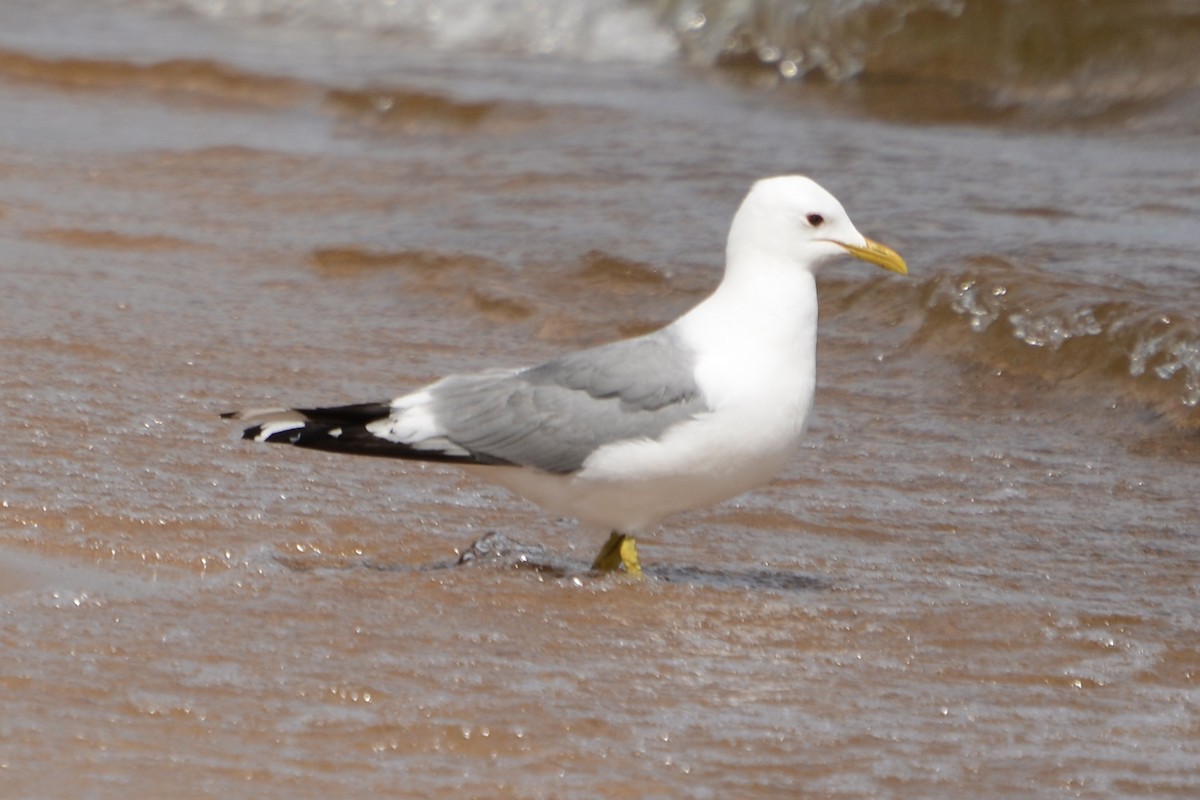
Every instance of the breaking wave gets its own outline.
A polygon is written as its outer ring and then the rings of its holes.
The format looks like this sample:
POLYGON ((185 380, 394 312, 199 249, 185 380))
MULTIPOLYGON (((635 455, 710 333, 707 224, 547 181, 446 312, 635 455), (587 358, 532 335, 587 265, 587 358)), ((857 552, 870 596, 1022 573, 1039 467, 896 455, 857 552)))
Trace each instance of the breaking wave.
POLYGON ((856 99, 869 107, 904 92, 912 101, 901 104, 915 114, 1061 120, 1123 118, 1150 110, 1177 121, 1193 119, 1200 80, 1200 6, 1168 0, 1042 0, 1020 3, 986 0, 412 0, 144 0, 158 8, 185 9, 219 22, 306 26, 394 36, 404 41, 455 53, 494 52, 594 62, 664 63, 681 58, 695 66, 740 72, 783 84, 805 80, 852 85, 863 93, 856 99))
POLYGON ((928 103, 969 104, 999 112, 1014 109, 1055 118, 1101 116, 1173 97, 1200 87, 1200 7, 1193 4, 1154 0, 1134 4, 1117 0, 1040 0, 1034 4, 980 0, 761 0, 751 3, 728 0, 679 0, 664 3, 689 56, 699 63, 758 66, 790 79, 816 75, 837 83, 861 76, 889 91, 911 82, 931 82, 942 97, 929 98, 928 103))
POLYGON ((663 62, 674 57, 679 45, 671 29, 659 23, 653 4, 631 3, 621 0, 415 0, 400 3, 395 0, 159 0, 159 6, 182 7, 210 19, 274 25, 298 25, 396 36, 413 43, 454 52, 481 51, 567 58, 585 61, 663 62))
POLYGON ((897 323, 910 329, 912 346, 962 359, 965 364, 1015 379, 1079 390, 1092 397, 1128 399, 1167 418, 1174 426, 1200 432, 1200 319, 1194 307, 1146 287, 1091 284, 994 257, 980 257, 956 270, 948 271, 912 285, 904 297, 895 298, 895 286, 865 295, 854 284, 833 284, 823 296, 836 313, 853 312, 857 306, 876 316, 907 316, 897 323))

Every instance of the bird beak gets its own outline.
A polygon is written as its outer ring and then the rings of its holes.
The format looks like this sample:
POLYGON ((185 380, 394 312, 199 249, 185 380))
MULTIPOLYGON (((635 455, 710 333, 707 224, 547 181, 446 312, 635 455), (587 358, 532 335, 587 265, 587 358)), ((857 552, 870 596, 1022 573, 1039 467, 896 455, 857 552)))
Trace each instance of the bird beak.
POLYGON ((859 246, 838 242, 837 243, 855 257, 881 267, 887 270, 903 275, 908 275, 907 267, 903 259, 897 252, 886 246, 864 237, 864 246, 859 246))

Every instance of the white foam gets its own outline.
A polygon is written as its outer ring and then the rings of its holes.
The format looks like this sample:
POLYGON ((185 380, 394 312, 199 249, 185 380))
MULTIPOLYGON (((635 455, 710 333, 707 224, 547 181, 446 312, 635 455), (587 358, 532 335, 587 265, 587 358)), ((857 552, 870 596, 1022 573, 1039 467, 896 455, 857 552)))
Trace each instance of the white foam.
POLYGON ((664 63, 677 57, 679 41, 670 27, 660 23, 652 9, 620 0, 369 0, 167 0, 212 19, 232 21, 252 21, 259 24, 291 24, 372 33, 401 35, 440 49, 455 51, 476 50, 551 56, 572 60, 644 63, 664 63))

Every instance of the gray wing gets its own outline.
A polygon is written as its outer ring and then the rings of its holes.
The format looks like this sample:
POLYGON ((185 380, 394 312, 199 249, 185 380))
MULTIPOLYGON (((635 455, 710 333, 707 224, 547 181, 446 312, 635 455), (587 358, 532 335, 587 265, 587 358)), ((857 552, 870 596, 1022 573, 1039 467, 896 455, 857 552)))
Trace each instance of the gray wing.
POLYGON ((670 427, 709 409, 693 376, 695 357, 671 330, 664 331, 579 352, 516 373, 451 376, 430 387, 433 411, 447 438, 483 461, 529 466, 556 473, 568 473, 579 469, 588 456, 601 446, 626 439, 655 439, 670 427))

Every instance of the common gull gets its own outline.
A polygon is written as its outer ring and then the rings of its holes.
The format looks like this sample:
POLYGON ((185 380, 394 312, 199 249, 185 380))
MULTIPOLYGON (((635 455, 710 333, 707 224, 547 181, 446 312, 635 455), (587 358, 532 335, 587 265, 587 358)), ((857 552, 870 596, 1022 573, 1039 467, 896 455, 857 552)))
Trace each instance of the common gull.
POLYGON ((815 385, 817 320, 816 269, 846 254, 897 273, 908 274, 904 260, 893 250, 864 237, 851 222, 839 201, 807 176, 779 176, 755 182, 733 219, 727 242, 725 275, 713 294, 672 323, 652 333, 571 353, 539 365, 452 375, 394 400, 330 407, 236 411, 223 416, 247 422, 244 439, 353 454, 449 463, 506 487, 556 515, 576 518, 585 525, 611 532, 592 569, 642 574, 634 538, 672 514, 731 498, 772 479, 798 447, 812 404, 815 385))

